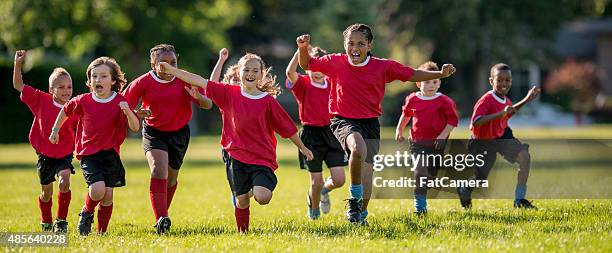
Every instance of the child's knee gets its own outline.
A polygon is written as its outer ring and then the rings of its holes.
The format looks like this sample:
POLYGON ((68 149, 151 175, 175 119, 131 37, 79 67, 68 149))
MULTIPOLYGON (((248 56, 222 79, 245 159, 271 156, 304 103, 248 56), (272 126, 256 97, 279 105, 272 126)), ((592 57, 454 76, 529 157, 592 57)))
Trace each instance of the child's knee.
POLYGON ((342 176, 340 176, 332 177, 332 183, 335 188, 343 186, 345 182, 345 178, 343 174, 342 176))
POLYGON ((530 163, 531 159, 531 157, 528 151, 527 150, 523 150, 518 154, 517 159, 517 161, 522 164, 526 164, 530 163))
POLYGON ((318 188, 323 187, 324 183, 323 179, 319 177, 320 178, 311 178, 310 183, 311 187, 316 187, 318 188))
POLYGON ((89 194, 91 199, 96 201, 101 200, 105 197, 106 189, 105 191, 105 186, 103 182, 96 182, 90 186, 89 194))
POLYGON ((265 205, 269 203, 270 202, 272 197, 272 193, 270 190, 266 189, 265 190, 261 189, 263 190, 258 190, 254 191, 254 197, 257 202, 261 205, 265 205))
POLYGON ((64 173, 60 173, 58 179, 58 183, 59 191, 61 192, 65 192, 69 191, 70 187, 70 175, 68 171, 68 174, 64 173))
POLYGON ((235 197, 236 203, 236 207, 243 209, 249 207, 249 198, 248 194, 245 194, 235 197))

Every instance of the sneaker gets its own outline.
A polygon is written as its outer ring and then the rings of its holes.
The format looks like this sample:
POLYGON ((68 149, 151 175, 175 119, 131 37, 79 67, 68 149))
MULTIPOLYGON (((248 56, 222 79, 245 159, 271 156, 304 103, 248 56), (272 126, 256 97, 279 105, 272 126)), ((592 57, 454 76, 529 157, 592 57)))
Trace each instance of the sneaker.
POLYGON ((533 209, 537 209, 537 207, 532 204, 529 200, 525 199, 519 199, 514 201, 514 207, 516 208, 533 209))
POLYGON ((419 217, 422 217, 426 215, 427 213, 427 209, 423 209, 421 210, 416 211, 413 213, 419 217))
POLYGON ((157 233, 158 234, 163 234, 169 232, 171 225, 171 221, 169 217, 165 216, 163 216, 158 219, 154 226, 157 233))
POLYGON ((321 194, 320 201, 320 208, 323 213, 326 214, 330 212, 330 206, 331 208, 329 193, 325 193, 327 194, 321 194))
POLYGON ((91 231, 91 227, 94 221, 94 215, 95 214, 84 211, 83 211, 79 214, 78 227, 78 228, 80 235, 84 236, 88 235, 91 231))
POLYGON ((42 223, 40 224, 43 232, 51 232, 53 228, 52 224, 48 223, 42 223))
POLYGON ((464 209, 470 209, 472 206, 472 199, 470 195, 465 193, 466 190, 462 187, 458 187, 457 189, 457 193, 458 193, 461 205, 464 209))
POLYGON ((58 219, 54 222, 53 227, 53 232, 56 233, 67 233, 67 229, 68 223, 66 220, 58 219))
POLYGON ((348 209, 346 214, 348 219, 350 223, 356 223, 361 221, 361 217, 362 199, 350 198, 347 203, 348 209))

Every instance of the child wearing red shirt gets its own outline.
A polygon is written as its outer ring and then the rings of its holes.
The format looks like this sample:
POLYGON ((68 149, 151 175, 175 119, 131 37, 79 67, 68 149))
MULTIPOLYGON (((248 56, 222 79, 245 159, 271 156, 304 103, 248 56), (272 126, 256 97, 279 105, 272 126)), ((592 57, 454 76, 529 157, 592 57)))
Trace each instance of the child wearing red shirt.
POLYGON ((20 50, 15 53, 13 80, 13 86, 16 90, 21 92, 20 98, 30 109, 34 117, 29 135, 29 139, 38 156, 37 169, 42 190, 38 200, 38 205, 41 212, 41 224, 43 231, 53 231, 57 233, 66 233, 68 224, 66 219, 71 199, 70 182, 70 175, 75 173, 72 163, 74 144, 75 118, 70 118, 66 126, 59 130, 59 135, 62 136, 62 141, 56 144, 51 144, 45 136, 51 131, 55 118, 63 106, 72 97, 72 78, 64 68, 55 68, 49 78, 49 93, 36 89, 23 83, 22 74, 22 66, 26 56, 26 51, 20 50), (56 174, 59 181, 57 217, 53 222, 51 210, 52 206, 53 184, 56 174))
MULTIPOLYGON (((458 119, 455 102, 449 97, 441 93, 437 92, 440 86, 441 81, 438 79, 415 83, 421 91, 407 95, 405 104, 402 108, 402 114, 398 123, 395 135, 395 139, 401 143, 404 139, 403 132, 410 119, 412 119, 412 127, 410 130, 410 151, 412 155, 425 156, 431 154, 443 154, 444 146, 451 132, 458 125, 458 119)), ((427 214, 427 209, 426 194, 428 189, 424 186, 420 185, 421 178, 435 178, 440 165, 431 165, 426 167, 421 164, 416 166, 414 173, 414 178, 418 184, 414 190, 414 203, 417 214, 427 214)), ((432 71, 439 71, 436 63, 428 61, 417 68, 432 71)))
POLYGON ((79 122, 76 134, 76 155, 80 162, 84 177, 89 187, 85 204, 79 216, 78 228, 81 235, 88 235, 91 231, 95 209, 99 203, 97 231, 99 235, 106 233, 113 209, 113 188, 125 186, 125 170, 120 159, 120 146, 126 138, 128 128, 135 132, 139 130, 139 121, 135 114, 131 111, 125 98, 118 92, 125 83, 124 75, 119 66, 114 59, 107 57, 100 57, 93 61, 88 67, 86 72, 88 80, 87 85, 92 92, 80 95, 68 101, 57 117, 49 139, 50 143, 58 143, 61 139, 58 134, 58 130, 65 122, 68 117, 79 116, 79 122))
MULTIPOLYGON (((515 193, 514 208, 536 208, 525 197, 527 189, 526 185, 529 174, 531 157, 529 151, 529 145, 522 142, 514 137, 512 130, 508 125, 508 120, 523 106, 537 97, 540 92, 539 88, 533 87, 521 101, 514 105, 506 95, 510 89, 512 84, 511 68, 503 63, 498 63, 491 68, 489 82, 493 89, 482 96, 475 105, 471 121, 472 138, 468 143, 469 153, 476 155, 484 155, 484 166, 476 167, 475 174, 470 179, 486 180, 499 152, 509 163, 519 163, 519 169, 515 193)), ((472 207, 471 196, 473 188, 461 187, 457 189, 462 207, 468 209, 472 207)))

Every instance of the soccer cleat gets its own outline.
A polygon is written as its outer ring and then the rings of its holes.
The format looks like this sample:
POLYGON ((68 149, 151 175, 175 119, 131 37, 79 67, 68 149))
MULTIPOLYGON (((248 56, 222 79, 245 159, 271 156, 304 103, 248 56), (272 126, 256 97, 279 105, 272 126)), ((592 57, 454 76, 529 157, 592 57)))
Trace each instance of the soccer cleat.
POLYGON ((78 228, 80 235, 84 236, 88 235, 91 231, 91 227, 94 221, 94 215, 95 214, 84 211, 83 211, 79 214, 78 227, 78 228))
POLYGON ((158 234, 163 234, 169 232, 171 225, 171 221, 169 217, 165 216, 163 216, 158 219, 154 226, 157 233, 158 234))
POLYGON ((48 223, 42 223, 40 224, 43 232, 51 232, 53 228, 52 224, 48 223))
POLYGON ((67 229, 68 223, 66 220, 58 219, 54 222, 53 227, 53 232, 56 233, 67 233, 67 229))
POLYGON ((320 208, 323 213, 326 214, 330 212, 330 206, 331 208, 329 193, 325 193, 327 194, 321 194, 320 201, 320 208))
POLYGON ((426 215, 427 213, 427 209, 423 209, 421 210, 416 211, 413 213, 419 217, 422 217, 426 215))
POLYGON ((361 217, 362 199, 350 198, 347 203, 348 209, 346 214, 349 221, 349 222, 353 223, 357 223, 361 221, 361 217))
POLYGON ((461 205, 464 209, 470 209, 472 206, 472 199, 470 195, 465 193, 465 189, 461 187, 458 187, 457 189, 457 193, 458 193, 461 205))
POLYGON ((516 208, 533 209, 537 209, 537 207, 532 204, 529 200, 525 199, 519 199, 514 201, 514 207, 516 208))
POLYGON ((307 193, 307 200, 308 212, 308 216, 310 220, 317 220, 320 216, 320 212, 315 212, 312 208, 312 202, 310 197, 310 193, 307 193))

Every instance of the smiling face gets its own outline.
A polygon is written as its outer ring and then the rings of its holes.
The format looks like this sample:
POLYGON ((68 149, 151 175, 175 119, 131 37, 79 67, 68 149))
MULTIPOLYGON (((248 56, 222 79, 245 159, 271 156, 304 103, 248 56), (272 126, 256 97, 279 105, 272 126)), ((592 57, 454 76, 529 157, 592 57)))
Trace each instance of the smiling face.
POLYGON ((372 47, 372 43, 368 41, 368 38, 362 32, 358 31, 352 31, 348 33, 344 40, 344 46, 346 53, 353 64, 359 64, 364 62, 368 55, 368 53, 372 47))
POLYGON ((509 70, 503 70, 497 69, 492 71, 492 75, 489 79, 490 84, 492 85, 493 89, 498 95, 505 96, 507 95, 510 89, 512 84, 512 80, 511 71, 509 70))
POLYGON ((261 62, 256 59, 249 59, 244 62, 244 64, 240 65, 239 72, 241 84, 248 89, 257 88, 257 85, 263 76, 261 62))
POLYGON ((105 98, 111 95, 111 90, 112 86, 116 83, 113 79, 111 72, 111 68, 105 64, 103 64, 92 68, 90 76, 90 87, 97 97, 105 98))
POLYGON ((159 63, 161 62, 165 62, 175 67, 177 67, 177 58, 175 53, 170 51, 160 51, 156 54, 158 55, 152 59, 151 63, 151 67, 155 72, 156 75, 163 80, 168 81, 172 80, 174 77, 173 75, 165 73, 162 73, 159 67, 159 63))
POLYGON ((72 81, 70 76, 64 75, 59 75, 52 80, 51 85, 49 89, 50 94, 52 94, 55 101, 61 104, 66 103, 72 96, 73 89, 72 85, 72 81))

